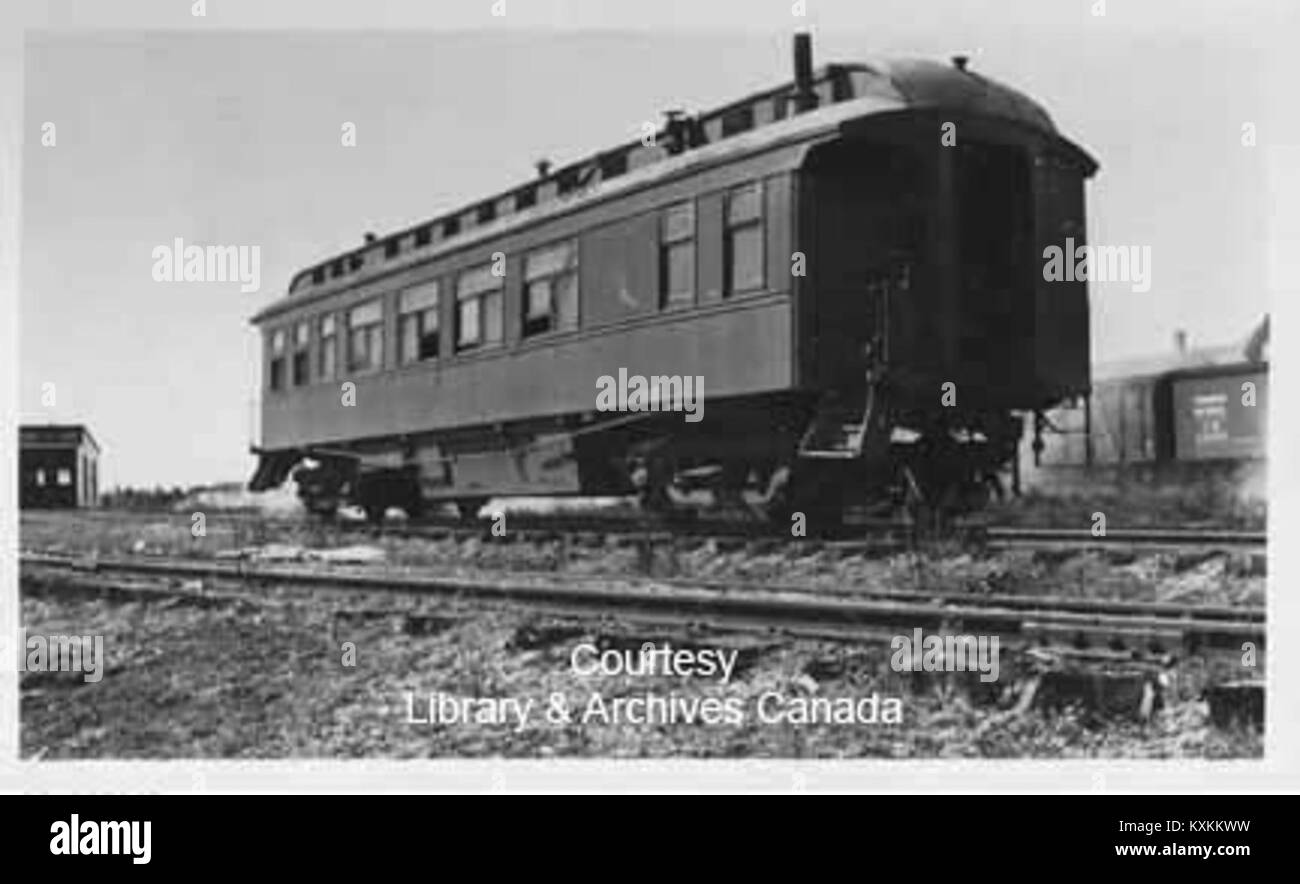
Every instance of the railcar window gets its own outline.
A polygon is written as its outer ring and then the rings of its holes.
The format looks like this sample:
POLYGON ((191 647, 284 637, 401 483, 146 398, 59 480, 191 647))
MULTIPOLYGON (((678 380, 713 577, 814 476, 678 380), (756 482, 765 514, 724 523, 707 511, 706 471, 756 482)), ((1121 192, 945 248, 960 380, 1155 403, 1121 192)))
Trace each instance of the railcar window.
POLYGON ((318 375, 320 380, 332 380, 335 375, 337 344, 335 317, 331 314, 321 318, 319 324, 319 334, 318 375))
POLYGON ((690 305, 694 299, 695 277, 695 207, 693 202, 686 202, 666 208, 661 219, 660 272, 660 286, 661 306, 690 305))
POLYGON ((538 250, 528 255, 525 260, 524 311, 523 336, 527 337, 551 331, 575 329, 578 324, 578 246, 576 240, 538 250))
POLYGON ((309 383, 309 353, 310 331, 308 323, 302 321, 295 328, 293 361, 292 366, 293 384, 298 387, 309 383))
POLYGON ((376 300, 361 305, 351 310, 348 316, 348 368, 352 371, 370 371, 382 369, 383 363, 383 313, 382 302, 376 300))
POLYGON ((457 285, 457 312, 456 349, 463 350, 500 345, 503 339, 503 290, 504 277, 493 276, 491 263, 460 274, 457 285))
POLYGON ((763 288, 764 282, 763 212, 763 195, 761 183, 755 183, 734 189, 728 194, 726 215, 725 256, 726 281, 725 290, 727 294, 763 288))
POLYGON ((271 358, 269 368, 269 386, 271 390, 280 390, 284 387, 285 365, 285 350, 286 338, 284 329, 273 331, 271 342, 271 358))
POLYGON ((399 345, 401 362, 405 364, 438 358, 439 352, 439 284, 435 281, 405 291, 401 294, 399 304, 399 345))

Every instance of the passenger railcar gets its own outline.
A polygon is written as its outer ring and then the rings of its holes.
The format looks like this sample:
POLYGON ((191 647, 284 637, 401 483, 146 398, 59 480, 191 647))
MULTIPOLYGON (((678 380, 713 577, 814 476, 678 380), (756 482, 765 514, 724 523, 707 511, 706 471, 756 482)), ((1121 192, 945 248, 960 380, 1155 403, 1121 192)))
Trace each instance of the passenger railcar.
POLYGON ((1087 283, 1044 281, 1043 248, 1084 236, 1084 183, 1097 164, 1057 130, 1044 110, 1025 96, 967 69, 966 61, 829 65, 813 71, 808 41, 796 38, 794 81, 691 118, 672 112, 653 142, 617 146, 456 211, 332 257, 295 275, 286 295, 253 318, 265 340, 262 434, 254 490, 279 485, 292 471, 308 507, 322 512, 353 501, 378 518, 389 505, 417 512, 430 501, 454 501, 470 512, 494 494, 641 494, 649 504, 664 504, 684 488, 706 485, 724 499, 746 494, 782 514, 794 508, 833 516, 868 498, 947 504, 984 492, 986 479, 1015 457, 1020 412, 1040 411, 1090 388, 1087 283), (676 410, 609 412, 596 407, 600 379, 621 373, 651 378, 703 378, 703 419, 692 423, 676 410))

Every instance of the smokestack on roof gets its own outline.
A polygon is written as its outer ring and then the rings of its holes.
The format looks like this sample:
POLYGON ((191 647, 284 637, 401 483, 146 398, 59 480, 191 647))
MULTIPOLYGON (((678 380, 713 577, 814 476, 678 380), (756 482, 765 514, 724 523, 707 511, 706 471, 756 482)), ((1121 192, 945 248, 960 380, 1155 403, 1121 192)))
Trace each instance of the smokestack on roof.
POLYGON ((1174 332, 1174 343, 1176 352, 1180 355, 1186 355, 1188 348, 1188 336, 1185 330, 1179 329, 1174 332))
POLYGON ((795 113, 800 113, 817 108, 818 99, 813 87, 813 71, 811 37, 806 31, 795 34, 793 47, 794 55, 795 97, 795 113))

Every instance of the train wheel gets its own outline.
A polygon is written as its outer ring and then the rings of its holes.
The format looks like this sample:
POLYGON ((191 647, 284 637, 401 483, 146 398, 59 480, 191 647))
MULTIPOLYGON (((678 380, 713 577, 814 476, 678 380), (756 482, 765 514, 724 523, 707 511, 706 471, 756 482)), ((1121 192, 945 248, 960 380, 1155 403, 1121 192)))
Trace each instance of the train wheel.
POLYGON ((995 476, 990 483, 988 478, 981 476, 971 480, 963 490, 960 506, 962 513, 978 513, 988 508, 995 499, 1001 501, 1001 487, 995 476))
POLYGON ((770 522, 783 530, 792 530, 798 524, 797 517, 801 515, 805 536, 833 530, 843 524, 843 491, 842 487, 814 475, 798 475, 789 470, 785 479, 773 491, 765 508, 770 522))
POLYGON ((674 508, 674 504, 664 487, 660 487, 642 489, 639 495, 639 502, 642 509, 647 513, 663 515, 671 513, 674 508))
POLYGON ((355 494, 355 503, 365 512, 367 521, 376 525, 382 524, 389 506, 395 504, 391 477, 381 473, 372 473, 360 477, 356 483, 355 494))
POLYGON ((673 515, 677 507, 668 491, 673 479, 673 466, 667 459, 655 456, 650 458, 642 465, 640 486, 638 496, 641 508, 647 513, 656 515, 669 516, 673 515))
POLYGON ((423 498, 417 493, 408 502, 404 508, 409 519, 414 520, 418 520, 424 515, 426 508, 423 498))
POLYGON ((399 505, 410 520, 420 519, 426 512, 426 502, 423 496, 418 478, 412 477, 405 482, 399 505))
POLYGON ((456 500, 455 503, 460 519, 467 522, 472 522, 477 521, 479 512, 482 508, 488 502, 489 498, 485 497, 475 497, 473 498, 461 498, 456 500))
POLYGON ((729 516, 748 515, 750 510, 745 498, 745 493, 749 478, 749 465, 742 461, 730 461, 724 464, 718 484, 713 489, 714 504, 720 512, 729 516))
POLYGON ((341 473, 323 466, 303 466, 294 471, 293 479, 297 487, 297 495, 305 510, 314 516, 331 519, 335 516, 341 501, 347 497, 349 490, 349 485, 341 473))

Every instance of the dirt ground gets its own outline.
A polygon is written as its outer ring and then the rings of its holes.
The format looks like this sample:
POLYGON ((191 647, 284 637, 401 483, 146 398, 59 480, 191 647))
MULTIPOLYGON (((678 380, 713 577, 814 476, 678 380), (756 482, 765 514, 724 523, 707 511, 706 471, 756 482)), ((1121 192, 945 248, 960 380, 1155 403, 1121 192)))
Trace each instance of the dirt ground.
MULTIPOLYGON (((1086 689, 1073 701, 1018 704, 1030 682, 1069 673, 1071 664, 1007 649, 997 684, 983 684, 976 673, 894 672, 887 643, 858 645, 774 636, 719 635, 571 620, 474 603, 316 590, 235 588, 235 599, 192 596, 152 600, 70 591, 64 580, 23 580, 22 622, 29 635, 102 635, 107 659, 102 681, 88 683, 80 672, 25 672, 21 679, 22 753, 41 758, 529 757, 1256 758, 1263 754, 1263 736, 1250 728, 1212 726, 1203 689, 1244 673, 1236 656, 1192 656, 1157 666, 1120 666, 1163 685, 1160 702, 1144 718, 1134 702, 1098 705, 1086 689), (704 676, 578 676, 569 666, 575 646, 589 642, 603 649, 636 649, 645 644, 735 650, 738 669, 728 684, 704 676), (527 722, 431 721, 430 700, 440 696, 534 702, 527 722), (815 698, 853 718, 810 723, 790 721, 815 698), (634 702, 649 696, 674 706, 659 718, 634 702), (701 721, 700 701, 712 698, 718 717, 701 721), (547 719, 561 699, 569 721, 547 719)), ((1266 580, 1256 565, 1233 556, 1116 556, 1007 553, 985 558, 957 550, 863 559, 823 547, 800 556, 778 548, 767 554, 702 545, 658 558, 655 569, 682 574, 812 581, 838 591, 883 585, 1259 604, 1266 580)), ((554 544, 479 540, 418 541, 378 538, 389 567, 428 566, 445 573, 546 568, 584 573, 628 573, 637 551, 604 542, 559 554, 554 544)), ((74 519, 64 516, 24 517, 22 546, 135 554, 226 549, 253 541, 247 528, 225 530, 215 518, 205 538, 192 538, 185 514, 173 520, 74 519)))
POLYGON ((1160 465, 1108 465, 1087 469, 1047 467, 1026 472, 1022 494, 990 507, 987 515, 998 524, 1090 527, 1093 513, 1103 512, 1112 527, 1159 527, 1176 525, 1233 530, 1264 530, 1267 522, 1268 480, 1267 465, 1259 461, 1234 462, 1177 462, 1160 465))
POLYGON ((816 541, 747 543, 688 540, 656 545, 648 555, 630 538, 591 538, 581 543, 485 536, 451 537, 437 540, 341 531, 319 527, 293 527, 214 513, 205 520, 205 534, 194 537, 190 512, 156 515, 44 513, 24 514, 19 544, 26 549, 83 555, 216 557, 241 549, 287 554, 316 549, 359 548, 381 560, 376 566, 396 569, 431 568, 450 575, 507 571, 618 577, 629 575, 805 584, 838 594, 870 589, 981 594, 1053 595, 1198 604, 1265 604, 1266 563, 1259 554, 1190 551, 1170 552, 1011 550, 985 555, 953 545, 928 546, 914 551, 861 555, 834 544, 816 541))

